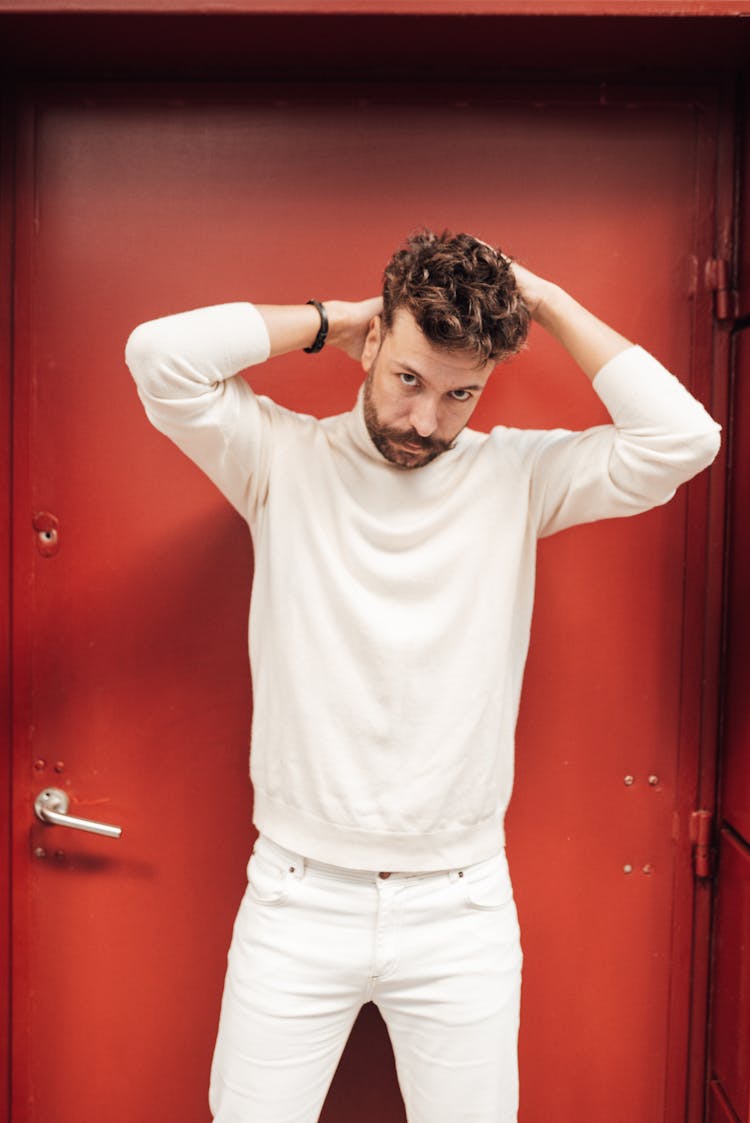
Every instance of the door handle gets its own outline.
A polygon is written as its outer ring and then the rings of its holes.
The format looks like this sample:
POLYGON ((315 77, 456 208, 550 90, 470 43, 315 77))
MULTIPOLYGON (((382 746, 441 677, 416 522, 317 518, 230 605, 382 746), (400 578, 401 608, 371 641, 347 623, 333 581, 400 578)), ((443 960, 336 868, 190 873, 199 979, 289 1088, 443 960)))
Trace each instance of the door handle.
POLYGON ((66 827, 114 838, 121 838, 123 828, 82 818, 68 814, 69 800, 68 796, 63 790, 54 788, 43 789, 37 796, 34 805, 34 809, 37 816, 42 822, 66 827))

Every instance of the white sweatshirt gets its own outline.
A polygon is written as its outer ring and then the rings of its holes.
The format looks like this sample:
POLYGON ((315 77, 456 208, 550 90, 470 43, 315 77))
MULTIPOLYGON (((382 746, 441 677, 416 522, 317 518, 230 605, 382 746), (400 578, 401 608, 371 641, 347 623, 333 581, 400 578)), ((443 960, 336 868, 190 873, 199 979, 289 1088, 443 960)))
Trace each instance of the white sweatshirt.
POLYGON ((253 392, 238 372, 268 358, 270 345, 264 322, 253 305, 237 302, 155 320, 135 328, 125 354, 150 420, 202 468, 249 523, 256 555, 249 642, 254 698, 251 762, 255 827, 282 845, 317 860, 361 869, 426 871, 461 866, 487 858, 504 846, 504 817, 513 782, 514 736, 532 612, 537 538, 585 521, 633 514, 668 501, 675 489, 715 459, 720 428, 671 374, 638 346, 623 352, 599 370, 593 385, 615 423, 578 433, 495 428, 488 434, 465 429, 454 447, 426 466, 407 472, 393 466, 374 447, 364 421, 361 391, 353 412, 322 420, 290 411, 253 392))

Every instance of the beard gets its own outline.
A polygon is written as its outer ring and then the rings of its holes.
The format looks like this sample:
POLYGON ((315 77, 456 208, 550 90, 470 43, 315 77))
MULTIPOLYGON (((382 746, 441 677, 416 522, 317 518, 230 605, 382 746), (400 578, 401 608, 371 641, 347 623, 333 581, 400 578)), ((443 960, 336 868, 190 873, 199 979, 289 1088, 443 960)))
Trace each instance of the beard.
POLYGON ((400 469, 408 470, 424 466, 454 446, 455 441, 447 441, 434 437, 423 437, 414 429, 401 430, 383 424, 378 416, 373 398, 372 387, 374 366, 368 372, 364 387, 364 417, 368 432, 376 448, 387 461, 400 469), (417 447, 407 449, 406 444, 417 447))

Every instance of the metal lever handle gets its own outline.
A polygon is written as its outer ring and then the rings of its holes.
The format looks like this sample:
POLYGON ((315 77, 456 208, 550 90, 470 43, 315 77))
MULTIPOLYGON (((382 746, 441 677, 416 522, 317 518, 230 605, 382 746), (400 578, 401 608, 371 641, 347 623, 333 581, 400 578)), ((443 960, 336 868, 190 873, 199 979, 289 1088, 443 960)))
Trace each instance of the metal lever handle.
POLYGON ((54 788, 48 788, 41 791, 36 798, 34 805, 34 809, 37 816, 42 822, 76 829, 113 838, 120 838, 122 834, 122 828, 112 825, 98 822, 74 816, 68 814, 69 798, 63 790, 54 788))

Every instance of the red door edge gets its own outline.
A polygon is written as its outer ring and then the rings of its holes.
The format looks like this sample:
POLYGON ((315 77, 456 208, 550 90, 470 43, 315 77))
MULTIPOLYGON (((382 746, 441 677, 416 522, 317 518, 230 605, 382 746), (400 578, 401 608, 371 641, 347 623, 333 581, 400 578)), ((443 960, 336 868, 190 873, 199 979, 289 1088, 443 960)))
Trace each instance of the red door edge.
POLYGON ((0 276, 5 280, 0 289, 0 541, 3 545, 0 555, 0 644, 2 648, 2 684, 0 688, 7 703, 0 705, 0 894, 2 901, 0 908, 0 970, 3 982, 0 998, 0 1054, 3 1059, 0 1068, 0 1115, 4 1106, 10 1119, 10 986, 11 974, 10 951, 10 830, 11 754, 11 718, 9 701, 11 696, 11 648, 10 573, 12 541, 11 536, 11 473, 12 439, 11 406, 13 308, 12 304, 13 144, 14 133, 10 100, 5 96, 0 103, 0 276))
MULTIPOLYGON (((727 542, 727 445, 729 425, 732 352, 730 323, 719 323, 715 313, 713 294, 708 294, 709 307, 702 312, 711 326, 709 352, 705 357, 706 369, 711 371, 710 403, 713 414, 724 425, 722 454, 705 481, 708 489, 708 521, 706 538, 705 609, 699 762, 695 807, 709 809, 716 824, 718 781, 722 654, 727 542)), ((710 879, 695 879, 688 1052, 685 1123, 705 1123, 708 1107, 707 1067, 708 1063, 712 925, 715 883, 710 879)), ((735 240, 737 145, 737 111, 734 84, 728 81, 720 88, 716 129, 716 161, 715 212, 711 214, 715 257, 732 261, 735 240)))
MULTIPOLYGON (((742 322, 743 333, 733 340, 730 392, 731 428, 727 436, 727 501, 725 577, 725 590, 723 610, 722 693, 720 704, 719 727, 720 747, 715 835, 717 848, 721 837, 732 840, 743 849, 747 849, 747 834, 736 831, 728 817, 725 800, 731 730, 727 709, 732 698, 728 694, 733 655, 730 643, 733 610, 737 607, 731 599, 733 590, 732 569, 737 567, 735 530, 741 509, 733 495, 733 486, 741 467, 738 461, 740 412, 736 397, 742 378, 750 372, 747 324, 742 322)), ((750 154, 745 133, 750 112, 750 87, 744 82, 737 95, 736 145, 737 191, 732 242, 728 246, 726 257, 730 265, 730 277, 739 288, 734 294, 731 326, 740 327, 736 320, 745 321, 749 310, 747 281, 750 258, 750 154)), ((720 959, 718 918, 714 915, 709 978, 705 1088, 707 1120, 737 1119, 738 1104, 731 1105, 714 1069, 716 1034, 720 1029, 716 1015, 716 974, 720 959)))

